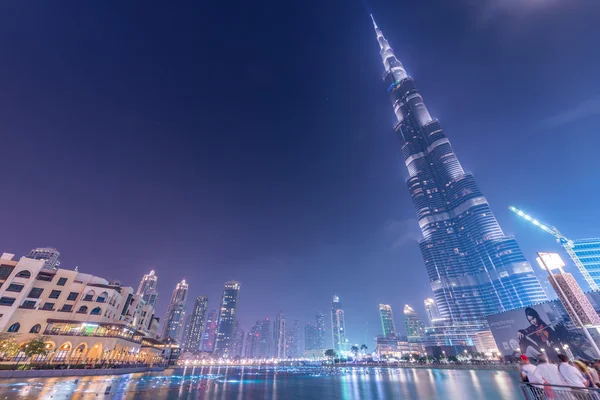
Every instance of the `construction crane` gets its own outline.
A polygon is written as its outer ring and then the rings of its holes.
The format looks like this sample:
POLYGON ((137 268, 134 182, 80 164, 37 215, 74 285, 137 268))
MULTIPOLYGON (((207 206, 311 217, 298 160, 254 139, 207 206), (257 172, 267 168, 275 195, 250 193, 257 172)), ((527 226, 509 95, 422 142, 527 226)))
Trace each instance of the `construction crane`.
POLYGON ((555 237, 557 242, 563 247, 579 270, 592 290, 599 290, 599 286, 594 281, 589 273, 577 255, 574 251, 574 244, 572 240, 570 240, 560 233, 556 227, 544 224, 513 206, 509 206, 509 209, 521 217, 555 237))

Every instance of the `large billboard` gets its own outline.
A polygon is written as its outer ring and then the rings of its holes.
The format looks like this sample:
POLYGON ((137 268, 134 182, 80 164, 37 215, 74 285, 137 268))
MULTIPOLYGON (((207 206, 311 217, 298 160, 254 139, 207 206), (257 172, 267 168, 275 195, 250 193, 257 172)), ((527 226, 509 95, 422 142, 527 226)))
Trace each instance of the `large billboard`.
MULTIPOLYGON (((504 356, 510 357, 523 354, 535 359, 540 353, 546 353, 551 360, 557 360, 557 354, 564 353, 576 358, 594 359, 594 352, 581 329, 576 327, 573 323, 559 300, 549 302, 492 315, 486 317, 499 350, 504 356)), ((600 292, 593 292, 586 295, 598 313, 600 306, 600 292)), ((596 343, 600 344, 600 334, 595 327, 589 330, 596 343)))

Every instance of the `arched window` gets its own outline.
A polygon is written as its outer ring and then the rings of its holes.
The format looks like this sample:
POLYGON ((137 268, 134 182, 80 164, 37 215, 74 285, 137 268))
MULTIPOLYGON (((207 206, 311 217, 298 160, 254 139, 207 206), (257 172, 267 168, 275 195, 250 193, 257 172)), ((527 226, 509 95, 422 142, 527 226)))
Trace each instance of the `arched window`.
POLYGON ((108 293, 107 292, 103 292, 97 297, 96 302, 104 303, 108 297, 108 293))
POLYGON ((89 290, 85 296, 84 296, 83 300, 86 301, 93 301, 93 297, 95 296, 95 291, 93 290, 89 290))
POLYGON ((20 327, 20 323, 13 323, 15 324, 11 325, 7 331, 7 332, 11 332, 14 333, 19 331, 20 327))
POLYGON ((90 315, 101 315, 101 308, 99 307, 94 308, 91 312, 90 315))
POLYGON ((27 270, 21 270, 23 271, 19 271, 16 275, 16 277, 21 278, 27 278, 27 279, 31 277, 31 272, 27 270))
POLYGON ((39 333, 41 329, 41 325, 40 324, 36 324, 30 329, 29 333, 33 333, 35 334, 39 333))
POLYGON ((77 313, 86 314, 88 310, 88 307, 86 306, 81 306, 77 312, 77 313))

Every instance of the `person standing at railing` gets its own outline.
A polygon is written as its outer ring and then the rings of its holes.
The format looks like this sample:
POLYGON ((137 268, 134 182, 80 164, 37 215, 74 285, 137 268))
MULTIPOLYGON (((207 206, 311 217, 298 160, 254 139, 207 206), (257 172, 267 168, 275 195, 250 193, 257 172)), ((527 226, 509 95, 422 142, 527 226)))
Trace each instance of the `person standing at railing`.
POLYGON ((573 363, 574 365, 579 371, 586 381, 585 386, 588 387, 595 387, 594 381, 592 376, 589 371, 585 363, 581 360, 575 360, 573 363))
POLYGON ((558 357, 561 362, 558 366, 558 370, 568 386, 581 387, 586 387, 586 379, 577 368, 569 364, 569 359, 567 355, 563 354, 559 354, 558 357))
POLYGON ((529 358, 524 354, 520 356, 521 364, 521 376, 523 381, 531 383, 540 384, 544 382, 536 373, 537 369, 535 365, 531 364, 529 358))
POLYGON ((548 362, 547 356, 543 355, 538 355, 538 360, 539 364, 537 365, 535 373, 544 383, 552 385, 566 385, 565 381, 560 374, 557 366, 548 362))
POLYGON ((592 362, 591 361, 583 360, 587 367, 588 372, 592 378, 592 381, 594 385, 594 387, 600 387, 600 377, 592 362))

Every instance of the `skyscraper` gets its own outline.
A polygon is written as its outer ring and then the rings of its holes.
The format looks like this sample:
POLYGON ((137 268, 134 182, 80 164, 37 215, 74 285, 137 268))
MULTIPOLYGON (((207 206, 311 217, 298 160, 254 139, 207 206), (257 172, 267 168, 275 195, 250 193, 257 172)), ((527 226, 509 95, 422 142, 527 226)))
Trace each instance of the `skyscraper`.
POLYGON ((442 317, 452 324, 477 323, 475 329, 480 330, 486 326, 485 316, 491 314, 543 301, 547 298, 531 266, 526 260, 515 239, 505 235, 471 174, 464 171, 438 121, 431 117, 419 92, 373 19, 374 26, 385 71, 384 79, 397 121, 395 128, 402 145, 402 152, 408 172, 407 184, 417 215, 419 225, 423 235, 420 246, 436 304, 442 317))
POLYGON ((427 317, 430 325, 432 326, 441 323, 443 320, 440 315, 436 304, 434 299, 430 298, 428 298, 424 300, 424 304, 426 312, 427 317))
POLYGON ((272 357, 280 359, 283 359, 287 357, 286 334, 286 320, 285 315, 280 311, 276 316, 273 325, 273 342, 272 340, 273 348, 272 357))
POLYGON ((157 287, 158 278, 155 274, 155 270, 151 270, 149 274, 145 274, 142 279, 138 287, 136 294, 142 295, 144 300, 148 303, 155 307, 157 300, 158 296, 157 287))
POLYGON ((309 322, 305 326, 304 331, 305 347, 305 351, 317 350, 322 348, 318 345, 317 332, 317 327, 309 322))
POLYGON ((338 296, 333 295, 333 300, 331 304, 331 315, 332 337, 334 350, 338 352, 346 350, 346 336, 344 314, 341 303, 338 296))
POLYGON ((234 349, 233 353, 234 357, 243 357, 244 353, 242 352, 244 351, 245 333, 238 321, 236 321, 235 336, 234 349))
POLYGON ((299 321, 295 319, 289 328, 285 330, 287 335, 286 340, 287 351, 286 352, 288 357, 296 357, 300 355, 299 344, 299 333, 300 335, 299 321))
POLYGON ((219 315, 217 334, 215 344, 215 354, 220 357, 227 358, 232 356, 235 334, 236 312, 237 304, 240 288, 240 284, 235 281, 230 281, 225 283, 219 315))
POLYGON ((163 328, 162 339, 165 340, 169 338, 179 343, 181 339, 182 330, 185 318, 185 310, 187 301, 188 289, 188 285, 184 279, 177 284, 175 289, 173 292, 163 323, 163 328))
POLYGON ((406 331, 409 342, 413 342, 422 340, 425 335, 425 327, 423 322, 421 318, 413 308, 408 305, 404 305, 404 315, 406 331))
POLYGON ((218 325, 218 318, 216 310, 211 310, 208 315, 205 325, 206 327, 203 335, 201 349, 203 352, 207 352, 212 353, 214 349, 215 342, 218 325))
POLYGON ((246 343, 246 349, 245 353, 247 358, 267 358, 271 356, 273 339, 271 333, 271 322, 267 317, 263 320, 258 320, 247 336, 246 343))
POLYGON ((206 315, 208 303, 208 296, 200 296, 196 298, 193 310, 189 318, 190 318, 187 329, 183 351, 192 352, 200 351, 203 331, 204 329, 204 323, 206 315))
POLYGON ((316 330, 316 341, 317 347, 314 349, 325 349, 326 328, 325 321, 325 315, 319 311, 316 315, 316 322, 315 326, 316 330))
POLYGON ((396 329, 392 309, 390 305, 384 304, 379 304, 379 309, 383 332, 383 336, 388 337, 396 337, 396 329))
POLYGON ((60 258, 60 253, 57 249, 49 247, 44 247, 42 248, 36 248, 31 250, 27 257, 27 258, 45 261, 43 268, 50 269, 57 269, 60 265, 59 256, 60 258))

